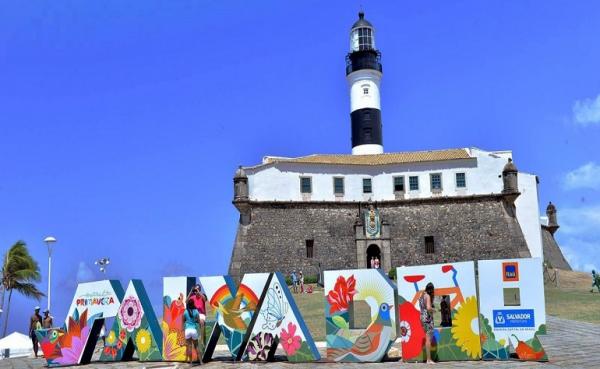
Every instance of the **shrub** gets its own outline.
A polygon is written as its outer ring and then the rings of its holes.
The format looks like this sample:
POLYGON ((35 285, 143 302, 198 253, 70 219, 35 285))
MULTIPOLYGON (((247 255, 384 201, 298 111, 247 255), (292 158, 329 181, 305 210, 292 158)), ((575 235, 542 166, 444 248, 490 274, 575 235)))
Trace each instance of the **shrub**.
POLYGON ((391 268, 388 273, 388 277, 393 280, 396 280, 397 276, 396 274, 396 270, 395 268, 391 268))

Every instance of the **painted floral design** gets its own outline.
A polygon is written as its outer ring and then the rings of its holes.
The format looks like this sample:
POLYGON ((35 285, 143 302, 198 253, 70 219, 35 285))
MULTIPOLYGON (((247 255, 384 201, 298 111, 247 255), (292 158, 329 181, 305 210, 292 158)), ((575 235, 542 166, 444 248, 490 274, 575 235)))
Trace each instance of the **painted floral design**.
POLYGON ((425 333, 421 324, 420 313, 410 302, 405 302, 400 305, 399 311, 401 320, 401 327, 404 322, 405 329, 410 333, 405 340, 402 340, 402 351, 403 361, 417 357, 421 352, 424 345, 425 333))
POLYGON ((468 297, 465 302, 460 305, 453 319, 452 336, 456 341, 457 346, 470 357, 474 359, 481 357, 481 343, 479 334, 475 333, 473 330, 473 320, 478 319, 477 300, 475 297, 468 297))
POLYGON ((355 288, 356 282, 353 274, 347 280, 342 276, 338 276, 335 284, 333 289, 329 292, 327 296, 327 300, 330 305, 330 309, 329 313, 332 314, 339 311, 347 311, 350 303, 357 292, 355 288))
POLYGON ((273 342, 273 334, 264 332, 260 332, 249 340, 247 348, 247 352, 249 360, 254 361, 266 361, 269 353, 271 349, 273 342))
POLYGON ((280 335, 280 342, 286 354, 290 356, 295 354, 297 350, 301 347, 302 340, 300 336, 295 335, 297 326, 290 322, 289 321, 287 332, 285 328, 282 329, 280 335))
POLYGON ((132 332, 136 329, 140 327, 141 322, 143 315, 143 310, 140 301, 136 297, 132 296, 128 296, 123 302, 119 310, 118 315, 121 321, 123 326, 128 332, 132 332))
POLYGON ((82 353, 89 335, 89 326, 86 326, 81 329, 78 336, 74 335, 70 337, 70 346, 66 347, 61 347, 61 357, 55 360, 56 363, 64 365, 68 365, 77 364, 82 353))
POLYGON ((401 321, 399 325, 400 327, 400 338, 402 343, 407 342, 410 340, 411 334, 411 329, 410 324, 406 321, 401 321))
POLYGON ((106 344, 109 345, 114 345, 116 341, 116 336, 115 332, 111 330, 108 335, 106 339, 106 344))
POLYGON ((136 346, 139 353, 145 353, 150 349, 152 341, 151 336, 148 330, 144 329, 139 329, 136 335, 135 340, 136 346))
POLYGON ((186 346, 178 344, 178 336, 177 332, 171 332, 164 335, 163 346, 163 357, 165 361, 185 361, 186 346))

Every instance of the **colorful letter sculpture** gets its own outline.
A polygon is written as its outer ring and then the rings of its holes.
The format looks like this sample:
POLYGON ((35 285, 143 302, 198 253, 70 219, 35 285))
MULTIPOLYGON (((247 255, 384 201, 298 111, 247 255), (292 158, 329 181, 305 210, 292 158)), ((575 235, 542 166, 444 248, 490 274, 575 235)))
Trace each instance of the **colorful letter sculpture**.
POLYGON ((325 271, 324 276, 326 333, 327 347, 327 357, 328 361, 349 362, 376 362, 381 361, 388 351, 396 338, 397 329, 395 315, 395 285, 378 269, 359 269, 355 270, 325 271), (350 329, 350 310, 354 301, 364 301, 369 305, 371 313, 371 322, 365 330, 350 329))
POLYGON ((56 328, 36 330, 36 335, 45 358, 49 367, 83 364, 89 363, 96 345, 97 339, 105 318, 115 317, 116 313, 124 294, 120 281, 114 280, 99 281, 79 284, 75 293, 64 327, 60 329, 56 328))
MULTIPOLYGON (((324 271, 325 326, 328 362, 380 362, 385 356, 399 335, 403 361, 424 361, 425 332, 421 322, 420 299, 428 282, 433 282, 435 289, 434 308, 442 310, 443 325, 434 327, 432 338, 432 359, 442 361, 479 360, 507 360, 514 357, 520 360, 548 361, 547 356, 537 336, 546 332, 544 289, 541 258, 478 261, 479 289, 476 288, 475 262, 461 262, 396 268, 397 286, 378 269, 324 271), (369 306, 369 322, 365 329, 355 328, 353 318, 357 301, 369 306)), ((184 316, 187 295, 197 279, 193 277, 166 277, 163 281, 163 321, 159 324, 141 280, 131 280, 125 293, 118 281, 108 280, 79 284, 63 329, 43 329, 35 331, 49 367, 90 363, 101 327, 107 318, 115 318, 100 356, 100 361, 126 361, 136 355, 139 361, 185 361, 184 316)), ((313 362, 322 359, 281 272, 246 274, 238 287, 230 276, 199 277, 200 281, 216 318, 202 359, 209 361, 222 333, 233 360, 272 361, 279 344, 290 362, 313 362)))
POLYGON ((273 358, 278 344, 282 346, 288 360, 292 362, 311 362, 320 359, 320 354, 287 286, 284 278, 280 271, 269 275, 265 288, 261 296, 260 301, 236 359, 241 360, 244 356, 253 361, 265 361, 273 358))
MULTIPOLYGON (((399 304, 400 333, 403 361, 423 361, 425 357, 424 344, 425 334, 420 317, 419 299, 424 292, 426 284, 430 282, 434 284, 436 297, 445 296, 445 305, 450 309, 452 325, 447 327, 435 327, 432 339, 432 359, 440 361, 476 360, 481 359, 481 350, 479 334, 477 297, 475 279, 475 270, 473 262, 455 262, 457 263, 403 267, 397 268, 399 304)), ((441 322, 434 322, 437 326, 441 322)))
POLYGON ((539 334, 545 334, 546 326, 545 306, 542 261, 538 258, 531 259, 487 260, 478 262, 479 274, 479 281, 481 339, 484 359, 505 360, 510 358, 511 345, 519 360, 548 361, 547 356, 537 336, 539 334))
POLYGON ((231 277, 227 276, 200 277, 201 284, 207 295, 210 305, 215 311, 216 321, 205 349, 204 360, 208 361, 212 356, 220 335, 223 334, 230 353, 236 359, 256 308, 259 302, 259 297, 262 293, 269 277, 269 273, 245 274, 238 289, 231 277))
POLYGON ((162 345, 163 341, 161 328, 153 310, 142 281, 134 279, 130 282, 118 311, 114 323, 105 340, 105 345, 100 357, 100 361, 114 361, 131 360, 135 351, 139 361, 162 361, 162 345))
MULTIPOLYGON (((163 339, 162 346, 163 361, 186 361, 186 346, 184 330, 184 315, 187 295, 195 284, 196 278, 192 277, 163 277, 163 318, 161 325, 163 339)), ((192 355, 196 356, 196 351, 194 350, 192 355)))

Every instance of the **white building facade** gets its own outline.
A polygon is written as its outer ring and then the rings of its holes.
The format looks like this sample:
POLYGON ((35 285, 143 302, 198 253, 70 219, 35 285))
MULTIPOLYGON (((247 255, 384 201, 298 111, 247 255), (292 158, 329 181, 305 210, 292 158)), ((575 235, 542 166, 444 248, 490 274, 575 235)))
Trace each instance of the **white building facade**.
MULTIPOLYGON (((297 158, 265 157, 262 164, 244 168, 248 181, 248 196, 250 201, 261 202, 281 201, 316 202, 341 201, 346 202, 377 202, 393 200, 438 197, 463 197, 477 195, 500 194, 503 190, 502 170, 512 156, 512 151, 486 151, 475 148, 419 152, 364 155, 315 155, 297 158)), ((542 257, 542 242, 539 217, 538 182, 536 175, 518 172, 518 187, 520 194, 515 201, 517 219, 520 225, 532 257, 542 257)))

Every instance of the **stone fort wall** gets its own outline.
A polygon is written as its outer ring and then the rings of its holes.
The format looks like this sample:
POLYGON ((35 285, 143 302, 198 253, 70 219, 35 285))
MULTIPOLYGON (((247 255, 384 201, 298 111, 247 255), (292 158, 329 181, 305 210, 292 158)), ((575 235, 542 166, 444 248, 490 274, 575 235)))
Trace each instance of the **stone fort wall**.
MULTIPOLYGON (((501 195, 486 195, 482 196, 450 197, 427 199, 401 200, 373 203, 379 211, 388 230, 381 236, 389 240, 391 266, 427 264, 467 260, 529 257, 529 252, 523 234, 514 214, 514 207, 501 195), (425 254, 424 236, 435 236, 435 254, 425 254)), ((287 274, 293 270, 302 270, 305 275, 317 275, 319 262, 322 270, 356 268, 360 266, 357 254, 357 240, 355 229, 360 213, 366 209, 367 203, 331 202, 245 202, 246 217, 239 223, 228 273, 238 281, 244 273, 280 271, 287 274), (314 240, 313 258, 306 258, 306 240, 314 240)))

